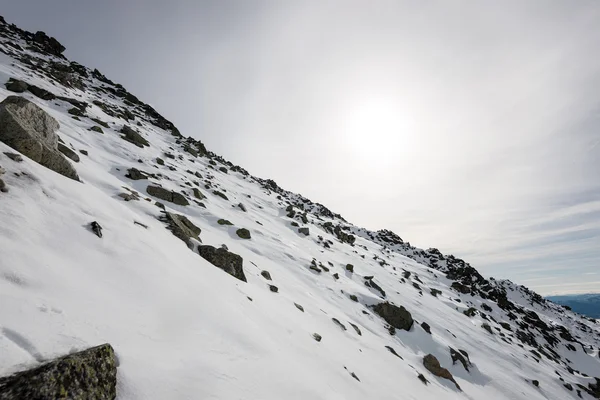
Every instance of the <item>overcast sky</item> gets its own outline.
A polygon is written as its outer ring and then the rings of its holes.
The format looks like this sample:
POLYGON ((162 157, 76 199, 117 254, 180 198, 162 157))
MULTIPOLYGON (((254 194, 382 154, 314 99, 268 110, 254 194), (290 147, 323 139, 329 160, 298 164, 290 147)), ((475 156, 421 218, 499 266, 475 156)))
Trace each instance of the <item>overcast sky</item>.
POLYGON ((487 276, 511 279, 544 294, 600 291, 600 4, 597 0, 559 1, 290 1, 162 1, 0 0, 0 12, 9 21, 31 31, 43 30, 67 46, 66 56, 98 70, 154 106, 185 134, 201 139, 210 149, 257 175, 277 181, 279 185, 322 203, 354 223, 375 230, 387 227, 418 247, 434 247, 465 259, 487 276))

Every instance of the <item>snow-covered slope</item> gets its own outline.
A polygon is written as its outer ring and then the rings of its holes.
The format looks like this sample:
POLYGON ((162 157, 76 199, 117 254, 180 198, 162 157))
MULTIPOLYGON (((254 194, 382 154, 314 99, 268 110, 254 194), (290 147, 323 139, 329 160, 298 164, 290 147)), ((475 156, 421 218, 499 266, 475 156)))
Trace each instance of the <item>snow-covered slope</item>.
POLYGON ((200 141, 185 137, 156 111, 98 72, 68 61, 45 39, 0 22, 0 100, 14 94, 3 87, 11 77, 64 97, 45 100, 28 91, 18 94, 36 103, 60 123, 59 137, 81 157, 73 163, 82 182, 69 179, 30 160, 15 162, 3 153, 15 151, 0 141, 0 164, 6 171, 2 178, 10 191, 0 194, 0 377, 54 357, 108 341, 118 354, 118 399, 554 399, 600 398, 600 323, 566 310, 509 281, 486 280, 466 262, 433 249, 418 250, 390 231, 372 232, 355 226, 321 205, 255 176, 205 149, 200 141), (245 283, 211 264, 198 254, 198 242, 191 240, 191 249, 166 228, 164 211, 185 216, 200 230, 202 244, 222 247, 242 257, 245 283), (409 330, 391 329, 374 306, 386 301, 405 308, 415 321, 409 330), (189 206, 164 201, 146 193, 150 184, 183 194, 189 206), (432 374, 423 364, 423 357, 431 353, 454 377, 456 384, 432 374), (140 147, 122 139, 123 125, 136 129, 150 144, 140 147), (94 220, 104 228, 100 239, 88 226, 94 220), (132 180, 131 167, 144 172, 148 178, 132 180), (244 227, 252 236, 244 240, 235 232, 244 227), (105 123, 101 133, 89 128, 105 123), (272 280, 261 275, 267 270, 272 280))

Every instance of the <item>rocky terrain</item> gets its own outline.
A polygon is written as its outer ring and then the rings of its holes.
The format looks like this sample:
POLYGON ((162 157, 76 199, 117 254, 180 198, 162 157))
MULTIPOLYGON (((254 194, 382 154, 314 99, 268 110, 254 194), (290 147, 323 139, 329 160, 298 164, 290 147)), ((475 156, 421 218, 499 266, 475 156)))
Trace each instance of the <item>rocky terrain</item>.
POLYGON ((98 399, 361 399, 600 399, 600 322, 572 312, 513 282, 485 277, 465 261, 432 248, 419 250, 390 230, 370 231, 356 226, 323 205, 285 189, 272 180, 259 178, 207 149, 194 132, 181 133, 169 119, 100 72, 64 58, 61 42, 43 32, 29 33, 0 19, 0 355, 0 399, 43 398, 98 399))

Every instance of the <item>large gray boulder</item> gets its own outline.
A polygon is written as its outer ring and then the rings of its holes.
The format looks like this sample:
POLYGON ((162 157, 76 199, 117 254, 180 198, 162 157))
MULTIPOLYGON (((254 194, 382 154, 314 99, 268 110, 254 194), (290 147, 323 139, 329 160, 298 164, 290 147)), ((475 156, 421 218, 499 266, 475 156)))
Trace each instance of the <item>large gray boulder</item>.
POLYGON ((218 248, 208 245, 198 246, 198 251, 201 256, 212 264, 240 280, 247 282, 243 269, 243 259, 242 257, 223 248, 218 248))
POLYGON ((110 344, 104 344, 83 351, 62 357, 30 370, 19 372, 8 377, 0 378, 0 400, 33 399, 60 399, 83 400, 112 400, 116 398, 117 364, 114 351, 110 344))
POLYGON ((0 140, 9 146, 42 165, 58 173, 75 180, 79 180, 76 170, 63 156, 58 150, 58 137, 55 132, 60 128, 58 122, 43 110, 32 102, 20 96, 10 96, 0 103, 0 140))
POLYGON ((198 235, 201 233, 201 229, 195 225, 186 217, 182 215, 166 212, 160 219, 168 224, 168 229, 177 237, 183 241, 191 248, 193 247, 192 242, 190 239, 193 238, 198 241, 202 242, 201 241, 198 235))

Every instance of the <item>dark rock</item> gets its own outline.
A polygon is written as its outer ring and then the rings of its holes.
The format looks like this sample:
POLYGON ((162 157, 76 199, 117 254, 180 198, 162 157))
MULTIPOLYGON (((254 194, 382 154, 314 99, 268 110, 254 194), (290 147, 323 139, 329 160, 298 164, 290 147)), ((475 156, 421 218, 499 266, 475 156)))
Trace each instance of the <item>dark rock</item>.
POLYGON ((321 335, 317 333, 313 333, 313 335, 312 335, 314 339, 318 342, 320 342, 322 340, 322 336, 321 335))
POLYGON ((494 334, 492 330, 492 329, 489 324, 485 323, 483 323, 482 325, 482 329, 483 328, 489 332, 489 333, 493 335, 494 334))
POLYGON ((389 324, 393 327, 397 329, 402 329, 408 331, 410 330, 413 324, 413 320, 411 314, 402 306, 399 307, 395 305, 388 302, 376 304, 376 306, 372 309, 380 316, 389 324))
POLYGON ((58 137, 55 132, 59 127, 58 122, 35 104, 20 96, 8 96, 0 105, 0 140, 12 148, 27 156, 34 161, 58 173, 75 180, 80 180, 73 167, 58 150, 58 137))
POLYGON ((362 336, 362 333, 358 326, 350 322, 348 322, 356 332, 359 336, 362 336))
POLYGON ((7 193, 9 191, 5 183, 1 178, 0 180, 0 192, 7 193))
POLYGON ((347 329, 338 319, 334 318, 332 318, 332 321, 337 325, 343 330, 346 331, 347 329))
POLYGON ((265 270, 264 270, 262 271, 261 272, 261 276, 267 280, 271 281, 272 280, 271 276, 269 272, 265 270))
POLYGON ((216 222, 220 225, 226 225, 230 226, 233 225, 229 220, 221 219, 220 219, 216 222))
POLYGON ((428 381, 423 374, 419 373, 418 378, 420 380, 426 385, 428 384, 428 381))
POLYGON ((387 346, 386 344, 385 348, 391 353, 397 357, 401 359, 403 359, 395 350, 395 349, 390 346, 387 346))
POLYGON ((337 273, 335 273, 331 276, 335 277, 333 278, 337 280, 338 278, 339 280, 339 274, 337 273))
POLYGON ((437 289, 431 288, 430 290, 430 294, 435 297, 438 297, 436 296, 443 293, 441 291, 437 289))
POLYGON ((29 85, 28 87, 28 91, 35 95, 37 97, 44 100, 53 100, 57 97, 54 94, 42 88, 38 87, 34 85, 29 85))
POLYGON ((346 270, 352 273, 354 272, 354 266, 351 264, 347 264, 345 268, 346 268, 346 270))
POLYGON ((38 44, 41 49, 46 52, 56 56, 62 57, 62 53, 67 49, 57 40, 53 37, 49 37, 46 33, 42 31, 37 31, 33 36, 33 41, 38 44))
POLYGON ((426 322, 422 322, 421 325, 421 326, 423 329, 424 330, 429 334, 431 334, 431 330, 430 326, 426 322))
POLYGON ((296 303, 294 303, 295 307, 299 310, 303 312, 304 312, 304 310, 303 306, 300 305, 296 303))
POLYGON ((309 228, 307 227, 301 227, 303 228, 299 228, 298 231, 299 233, 304 235, 307 236, 309 235, 309 228))
POLYGON ((108 129, 109 128, 109 124, 108 123, 97 118, 89 118, 93 121, 99 125, 103 127, 108 129))
POLYGON ((80 152, 80 153, 84 155, 88 156, 88 151, 82 149, 78 151, 80 152))
POLYGON ((188 247, 193 248, 193 244, 190 239, 194 239, 201 242, 199 235, 201 233, 201 229, 192 223, 186 216, 167 212, 159 219, 168 224, 168 229, 178 238, 185 242, 188 247))
POLYGON ((165 165, 164 160, 162 158, 158 157, 156 159, 157 164, 162 165, 160 166, 165 165))
POLYGON ((201 256, 212 264, 238 279, 242 281, 247 282, 243 269, 243 261, 242 257, 236 254, 222 248, 217 248, 207 245, 198 246, 198 251, 201 256))
POLYGON ((86 115, 85 111, 77 107, 74 107, 70 109, 69 108, 68 112, 70 115, 74 115, 79 117, 83 117, 86 115))
POLYGON ((12 160, 16 162, 22 162, 23 160, 22 156, 20 154, 8 152, 6 152, 2 153, 12 160))
POLYGON ((103 134, 104 133, 101 127, 99 126, 93 126, 88 129, 91 131, 92 131, 103 134))
POLYGON ((61 143, 58 143, 58 150, 64 155, 70 159, 75 162, 79 162, 80 158, 73 150, 61 143))
POLYGON ((148 179, 149 175, 143 171, 141 171, 135 168, 130 168, 125 176, 130 179, 135 180, 141 180, 148 179))
POLYGON ((243 212, 247 212, 247 210, 245 206, 241 203, 239 203, 238 206, 243 212))
POLYGON ((350 296, 349 294, 349 297, 352 301, 357 302, 358 302, 358 299, 356 295, 351 294, 350 296))
POLYGON ((162 188, 163 187, 149 185, 146 190, 149 195, 153 196, 166 201, 172 202, 176 204, 186 206, 190 204, 187 200, 182 194, 162 188))
POLYGON ((456 351, 455 349, 451 348, 450 347, 450 352, 453 363, 453 366, 458 360, 462 364, 466 371, 469 371, 469 367, 471 364, 467 354, 466 351, 462 350, 456 351))
POLYGON ((463 311, 463 314, 469 317, 474 317, 476 315, 477 311, 478 310, 473 307, 471 307, 466 310, 463 311))
POLYGON ((142 136, 137 132, 128 126, 124 124, 120 132, 124 134, 121 138, 141 148, 145 146, 149 146, 149 142, 142 136))
POLYGON ((454 379, 451 373, 446 369, 442 367, 436 357, 431 354, 427 354, 423 359, 423 363, 424 367, 434 375, 452 381, 456 385, 457 389, 461 390, 459 385, 454 379))
POLYGON ((236 233, 240 238, 245 239, 251 239, 251 235, 249 230, 245 228, 241 228, 237 230, 236 233))
POLYGON ((104 400, 111 400, 116 399, 117 362, 113 348, 108 343, 65 356, 49 362, 35 368, 17 373, 7 377, 0 378, 0 399, 4 400, 31 399, 41 399, 104 400))
POLYGON ((460 283, 461 282, 454 282, 451 284, 451 288, 454 289, 459 292, 465 294, 469 294, 471 290, 470 287, 460 283))
POLYGON ((222 198, 225 200, 228 200, 227 196, 223 193, 219 191, 215 190, 214 189, 213 194, 222 198))
POLYGON ((269 285, 269 288, 271 292, 277 293, 279 290, 277 286, 273 285, 269 285))
POLYGON ((195 197, 199 200, 207 199, 206 198, 206 197, 201 191, 196 188, 191 189, 193 190, 194 197, 195 197))
POLYGON ((102 238, 102 228, 98 222, 96 221, 94 221, 90 223, 91 230, 100 238, 102 238))
POLYGON ((228 173, 228 171, 226 167, 220 167, 219 170, 220 171, 224 173, 228 173))
POLYGON ((22 93, 28 90, 28 84, 24 82, 17 79, 11 78, 10 78, 8 82, 4 83, 7 90, 17 93, 22 93))
POLYGON ((539 381, 537 380, 533 380, 531 381, 534 386, 539 387, 539 381))

